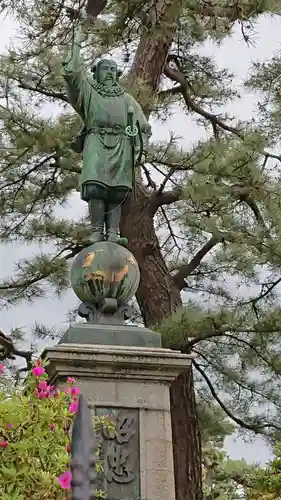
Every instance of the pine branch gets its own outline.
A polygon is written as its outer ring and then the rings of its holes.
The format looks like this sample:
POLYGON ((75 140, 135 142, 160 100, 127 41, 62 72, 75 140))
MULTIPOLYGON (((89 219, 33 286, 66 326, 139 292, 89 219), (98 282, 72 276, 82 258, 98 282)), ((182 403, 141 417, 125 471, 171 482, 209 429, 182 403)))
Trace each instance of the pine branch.
POLYGON ((194 346, 205 340, 217 337, 225 337, 241 344, 242 344, 254 352, 258 358, 259 358, 274 371, 278 373, 278 365, 274 366, 273 362, 271 361, 269 357, 265 357, 263 353, 259 352, 257 348, 250 342, 240 337, 234 335, 233 333, 241 334, 245 334, 256 333, 258 324, 253 329, 245 328, 240 329, 236 328, 231 329, 229 325, 223 327, 216 325, 215 320, 212 325, 214 330, 207 332, 202 336, 194 338, 187 343, 185 347, 179 347, 183 352, 190 353, 194 346))
POLYGON ((193 364, 205 381, 210 390, 211 394, 230 419, 243 428, 247 429, 257 434, 268 427, 271 427, 279 430, 279 428, 273 424, 264 424, 259 426, 250 424, 235 416, 226 406, 220 398, 214 388, 211 381, 207 375, 197 362, 193 359, 193 364))
POLYGON ((176 170, 171 168, 169 172, 167 173, 158 190, 157 194, 160 195, 162 194, 166 186, 166 185, 175 172, 175 171, 176 170))
POLYGON ((173 249, 176 248, 178 249, 178 255, 180 254, 181 250, 177 241, 177 238, 172 228, 171 224, 164 208, 162 206, 161 208, 161 212, 167 226, 169 233, 170 239, 171 237, 174 243, 173 249))
POLYGON ((270 235, 267 227, 261 213, 257 204, 254 199, 250 196, 249 188, 240 186, 238 189, 234 189, 234 193, 239 200, 239 201, 243 202, 248 205, 254 215, 255 218, 258 223, 265 231, 268 237, 270 237, 270 235))
MULTIPOLYGON (((272 361, 268 358, 263 355, 265 354, 260 353, 254 345, 246 340, 239 337, 237 337, 233 335, 228 332, 226 335, 226 337, 234 340, 246 346, 252 350, 256 355, 274 371, 278 373, 279 369, 280 368, 276 365, 275 367, 272 361)), ((250 333, 250 330, 246 329, 247 333, 250 333)), ((245 330, 242 332, 240 333, 245 333, 245 330)))
POLYGON ((159 91, 157 94, 158 99, 162 100, 170 96, 177 95, 181 94, 182 90, 182 89, 181 85, 176 85, 176 86, 159 91))
POLYGON ((258 302, 266 298, 281 282, 281 276, 274 281, 275 282, 267 283, 263 283, 262 286, 261 293, 257 296, 246 301, 241 305, 244 305, 251 304, 255 310, 255 308, 258 302), (262 291, 265 286, 267 288, 263 291, 262 291))
POLYGON ((175 189, 168 191, 159 192, 159 189, 156 193, 152 194, 150 202, 151 208, 153 215, 157 212, 158 208, 164 205, 169 205, 174 203, 180 200, 181 198, 182 193, 182 189, 180 187, 176 187, 175 189))
MULTIPOLYGON (((235 135, 239 138, 244 141, 245 139, 244 133, 240 130, 227 124, 216 115, 211 113, 200 106, 194 102, 189 93, 188 88, 188 83, 183 73, 178 69, 172 69, 169 63, 173 61, 173 62, 177 63, 177 60, 175 60, 175 56, 172 55, 168 56, 166 64, 164 68, 164 72, 165 76, 176 82, 180 84, 181 88, 182 95, 188 109, 198 114, 209 121, 214 127, 219 127, 227 132, 229 132, 235 135)), ((268 158, 276 159, 281 162, 281 155, 277 155, 264 150, 259 153, 268 158)))
POLYGON ((225 5, 221 5, 221 2, 213 2, 205 1, 201 2, 199 1, 193 4, 189 4, 189 10, 198 15, 202 17, 228 19, 230 23, 234 23, 236 21, 244 21, 259 14, 266 12, 263 6, 263 3, 255 0, 246 4, 244 1, 240 6, 238 1, 235 1, 231 6, 226 0, 225 5))
POLYGON ((144 172, 145 176, 147 180, 147 187, 151 187, 155 192, 157 188, 157 187, 155 182, 154 182, 148 169, 145 164, 142 165, 142 169, 144 172))
MULTIPOLYGON (((160 206, 172 204, 181 200, 182 191, 180 187, 176 187, 175 189, 168 191, 162 191, 159 189, 156 193, 152 195, 151 200, 151 204, 153 208, 153 213, 157 213, 156 212, 160 206)), ((233 193, 238 200, 247 204, 253 213, 255 218, 258 223, 266 232, 268 237, 269 235, 270 237, 268 229, 265 223, 261 213, 257 204, 246 190, 247 189, 242 187, 238 189, 234 188, 233 193)), ((162 184, 166 185, 165 184, 165 178, 162 184)))
MULTIPOLYGON (((241 389, 242 389, 258 396, 268 401, 271 406, 273 402, 271 397, 261 391, 250 385, 243 383, 239 380, 233 380, 239 388, 239 394, 241 389)), ((225 377, 226 375, 229 379, 229 375, 225 367, 221 365, 215 360, 208 359, 208 357, 200 351, 196 351, 195 348, 193 351, 204 359, 204 361, 208 364, 217 372, 218 372, 225 377)), ((258 426, 261 428, 271 427, 280 431, 280 427, 276 426, 276 424, 268 423, 263 426, 258 426)), ((274 401, 274 404, 280 409, 280 405, 274 401)), ((281 373, 279 369, 277 372, 278 376, 281 373)))
MULTIPOLYGON (((211 122, 216 131, 218 127, 237 136, 239 138, 244 141, 245 139, 243 132, 240 130, 227 124, 215 115, 206 110, 197 104, 195 102, 191 97, 188 91, 188 84, 184 75, 181 71, 172 69, 169 64, 172 61, 178 63, 177 59, 174 55, 170 55, 167 60, 164 70, 164 74, 170 79, 179 83, 177 90, 181 90, 183 97, 188 109, 189 109, 211 122)), ((236 194, 237 198, 241 201, 245 202, 254 214, 255 218, 262 228, 266 231, 268 236, 269 236, 268 230, 257 204, 244 187, 240 187, 236 194)), ((163 194, 159 199, 155 198, 155 202, 156 204, 155 209, 164 204, 172 203, 179 200, 180 196, 175 193, 176 192, 163 193, 159 190, 159 195, 163 194)), ((265 151, 261 151, 261 154, 265 156, 265 162, 269 157, 277 160, 281 162, 281 155, 277 155, 265 151)), ((166 178, 163 183, 165 187, 166 178)))
POLYGON ((220 241, 218 237, 212 236, 208 241, 195 255, 188 264, 182 266, 174 276, 173 274, 173 280, 177 287, 181 290, 185 288, 186 284, 185 280, 200 264, 202 260, 220 241))
POLYGON ((30 351, 26 351, 17 349, 14 345, 11 337, 7 336, 0 330, 0 346, 2 347, 0 350, 0 360, 11 359, 11 360, 15 359, 15 356, 18 356, 24 358, 26 362, 27 368, 29 371, 32 367, 32 352, 30 351))
POLYGON ((68 99, 66 95, 61 92, 55 92, 49 91, 41 87, 35 87, 26 83, 20 82, 18 86, 20 88, 34 92, 40 93, 40 94, 53 99, 58 99, 64 102, 68 103, 68 99))
POLYGON ((209 112, 194 102, 190 95, 188 91, 188 84, 184 74, 180 70, 176 69, 172 69, 169 63, 171 62, 175 62, 175 56, 170 55, 167 60, 164 70, 165 76, 176 82, 180 84, 181 90, 182 95, 187 106, 187 108, 200 115, 211 122, 212 124, 220 127, 226 131, 230 132, 242 139, 244 138, 244 135, 237 129, 228 125, 221 120, 215 115, 209 112))
MULTIPOLYGON (((57 153, 53 153, 43 157, 40 161, 36 162, 35 163, 32 167, 21 175, 21 176, 16 178, 12 181, 7 182, 6 184, 0 185, 2 190, 6 188, 11 187, 14 185, 20 184, 19 188, 17 189, 16 194, 17 194, 19 190, 23 187, 24 183, 29 180, 29 176, 37 170, 41 169, 45 164, 50 162, 51 160, 55 160, 60 161, 57 157, 57 153)), ((17 160, 22 156, 28 152, 28 148, 25 148, 25 149, 17 159, 17 160)))
MULTIPOLYGON (((52 273, 48 272, 46 273, 41 273, 37 275, 33 278, 20 281, 13 281, 7 284, 0 284, 0 290, 6 290, 27 289, 31 286, 38 282, 48 278, 52 273)), ((66 260, 68 260, 76 256, 84 247, 82 246, 75 246, 72 250, 69 245, 68 247, 61 250, 58 254, 53 257, 52 262, 53 262, 62 255, 65 251, 70 250, 63 258, 66 260)))

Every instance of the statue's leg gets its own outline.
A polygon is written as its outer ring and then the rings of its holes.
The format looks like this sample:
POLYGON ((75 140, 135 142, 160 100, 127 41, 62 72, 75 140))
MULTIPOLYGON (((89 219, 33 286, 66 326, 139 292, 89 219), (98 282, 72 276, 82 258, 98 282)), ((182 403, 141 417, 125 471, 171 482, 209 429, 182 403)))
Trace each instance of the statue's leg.
POLYGON ((83 186, 83 199, 88 202, 89 212, 91 223, 92 228, 93 232, 90 239, 92 243, 98 242, 104 240, 104 235, 105 213, 106 209, 105 205, 107 196, 107 192, 104 187, 93 183, 90 183, 83 186))
POLYGON ((107 240, 115 242, 118 242, 120 238, 119 233, 119 227, 121 215, 121 206, 119 206, 115 204, 108 204, 106 207, 107 214, 106 215, 106 234, 107 240))
POLYGON ((96 199, 90 199, 88 203, 89 208, 89 212, 91 223, 93 234, 92 232, 91 239, 92 244, 93 243, 105 240, 104 239, 104 220, 105 204, 104 200, 96 199))
POLYGON ((120 237, 119 232, 119 228, 121 216, 121 208, 128 195, 128 189, 118 189, 116 188, 111 190, 109 194, 108 202, 106 205, 106 215, 105 219, 106 223, 106 238, 108 241, 115 242, 122 245, 126 245, 128 241, 127 242, 127 238, 120 237))

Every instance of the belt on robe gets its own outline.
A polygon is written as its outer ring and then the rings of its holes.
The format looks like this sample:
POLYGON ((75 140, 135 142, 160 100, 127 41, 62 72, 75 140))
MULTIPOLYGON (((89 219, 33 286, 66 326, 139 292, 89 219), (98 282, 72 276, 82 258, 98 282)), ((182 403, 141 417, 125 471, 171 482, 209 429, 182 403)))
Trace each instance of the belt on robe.
POLYGON ((97 133, 103 135, 123 135, 129 138, 128 134, 126 133, 126 129, 122 127, 104 127, 100 126, 98 127, 93 127, 85 131, 85 135, 89 135, 93 133, 97 133))
MULTIPOLYGON (((84 142, 87 136, 91 134, 97 134, 103 136, 107 135, 116 136, 124 136, 131 141, 131 137, 126 130, 126 128, 121 127, 107 127, 103 126, 93 127, 88 129, 84 126, 80 133, 71 141, 71 146, 72 150, 76 153, 82 153, 84 146, 84 142)), ((138 127, 140 141, 141 146, 142 144, 142 135, 139 126, 138 127)), ((140 155, 141 157, 142 149, 142 145, 141 150, 140 155)))

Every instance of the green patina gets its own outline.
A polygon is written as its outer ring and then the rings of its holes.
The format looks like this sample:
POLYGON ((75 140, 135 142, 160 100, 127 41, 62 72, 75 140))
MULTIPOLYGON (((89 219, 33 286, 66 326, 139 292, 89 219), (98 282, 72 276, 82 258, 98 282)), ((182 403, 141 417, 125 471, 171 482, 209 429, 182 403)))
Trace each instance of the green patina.
POLYGON ((84 133, 81 138, 81 147, 83 155, 83 164, 79 184, 82 199, 89 203, 89 209, 94 235, 93 242, 103 240, 104 223, 106 225, 107 239, 119 242, 115 235, 118 232, 121 212, 120 207, 126 198, 126 194, 132 189, 134 180, 134 169, 139 162, 144 160, 151 132, 151 128, 140 106, 134 98, 123 90, 118 83, 119 73, 115 61, 103 59, 94 67, 92 77, 86 74, 82 66, 80 58, 81 42, 84 36, 79 28, 76 28, 71 51, 67 60, 63 64, 63 74, 70 104, 81 117, 84 123, 84 133), (130 136, 130 123, 132 128, 137 126, 138 133, 134 137, 130 136), (91 203, 96 200, 103 203, 91 203))
POLYGON ((115 243, 105 241, 94 244, 82 250, 77 256, 73 263, 71 270, 71 281, 72 287, 75 293, 82 302, 88 302, 97 304, 105 298, 112 298, 116 299, 118 304, 128 301, 133 297, 138 287, 140 277, 138 264, 131 253, 125 248, 115 243))
POLYGON ((162 341, 161 334, 144 327, 140 327, 136 325, 121 324, 106 324, 80 323, 71 326, 64 334, 59 343, 74 344, 82 344, 130 346, 152 348, 162 348, 162 341))

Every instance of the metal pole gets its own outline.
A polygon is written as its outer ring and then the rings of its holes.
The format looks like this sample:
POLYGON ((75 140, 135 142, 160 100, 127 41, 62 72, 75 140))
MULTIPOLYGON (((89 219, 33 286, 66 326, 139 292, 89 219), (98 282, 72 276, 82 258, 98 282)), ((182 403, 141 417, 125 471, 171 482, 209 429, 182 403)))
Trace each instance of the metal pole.
POLYGON ((97 500, 95 493, 95 483, 97 478, 96 467, 97 458, 95 454, 96 438, 91 417, 91 414, 86 400, 84 396, 80 394, 78 408, 73 425, 71 443, 71 467, 72 479, 71 483, 72 489, 72 500, 97 500))

